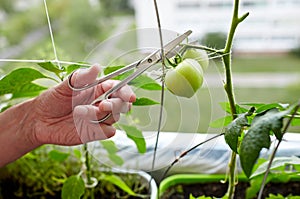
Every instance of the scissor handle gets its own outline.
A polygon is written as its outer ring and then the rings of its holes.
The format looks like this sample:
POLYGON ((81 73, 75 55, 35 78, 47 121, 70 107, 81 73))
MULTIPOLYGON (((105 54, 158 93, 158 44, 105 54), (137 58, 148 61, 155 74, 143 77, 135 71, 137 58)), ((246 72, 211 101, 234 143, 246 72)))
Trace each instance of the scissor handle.
POLYGON ((81 91, 86 90, 95 86, 105 81, 117 76, 126 72, 131 69, 135 68, 139 63, 141 61, 137 61, 133 63, 117 70, 104 76, 99 79, 98 78, 95 82, 79 87, 75 87, 77 86, 72 85, 71 81, 73 74, 77 71, 74 71, 69 75, 68 80, 68 85, 71 90, 76 91, 81 91))

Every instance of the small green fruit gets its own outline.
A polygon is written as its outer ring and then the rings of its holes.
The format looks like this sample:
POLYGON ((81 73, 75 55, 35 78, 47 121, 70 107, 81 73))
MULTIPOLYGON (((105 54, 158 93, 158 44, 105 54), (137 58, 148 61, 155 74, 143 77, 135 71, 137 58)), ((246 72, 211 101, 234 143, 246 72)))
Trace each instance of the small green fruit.
POLYGON ((203 70, 206 70, 208 68, 209 62, 209 58, 207 53, 205 52, 207 51, 196 49, 187 49, 183 55, 183 59, 185 59, 189 58, 197 60, 198 62, 201 66, 203 70))
POLYGON ((203 71, 200 65, 196 60, 192 59, 185 59, 180 63, 173 69, 169 70, 166 74, 165 79, 166 87, 174 94, 178 96, 181 96, 189 98, 193 96, 198 89, 202 86, 203 80, 203 71))

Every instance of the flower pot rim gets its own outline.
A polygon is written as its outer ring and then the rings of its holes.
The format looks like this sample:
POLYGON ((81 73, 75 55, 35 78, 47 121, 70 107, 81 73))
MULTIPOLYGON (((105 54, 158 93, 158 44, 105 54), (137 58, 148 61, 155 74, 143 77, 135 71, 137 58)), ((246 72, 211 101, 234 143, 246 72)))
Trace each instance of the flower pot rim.
MULTIPOLYGON (((159 193, 161 197, 162 195, 168 188, 177 184, 189 184, 198 183, 214 182, 226 179, 226 174, 197 174, 185 173, 187 174, 182 173, 184 174, 178 174, 172 175, 164 179, 160 184, 159 189, 159 193)), ((300 175, 291 175, 290 178, 291 181, 300 181, 300 175)), ((239 180, 244 181, 248 181, 248 178, 243 174, 239 174, 238 176, 239 180)))

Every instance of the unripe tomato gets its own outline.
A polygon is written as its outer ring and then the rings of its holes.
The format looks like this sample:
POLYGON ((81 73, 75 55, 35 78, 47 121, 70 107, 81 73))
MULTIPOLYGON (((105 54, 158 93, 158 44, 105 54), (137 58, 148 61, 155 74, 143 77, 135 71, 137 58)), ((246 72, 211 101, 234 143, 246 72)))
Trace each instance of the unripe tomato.
POLYGON ((203 50, 197 49, 187 49, 183 55, 183 59, 185 59, 189 58, 197 60, 198 62, 201 66, 203 70, 206 70, 208 68, 209 62, 209 58, 207 52, 203 50))
POLYGON ((192 59, 185 59, 180 63, 173 69, 170 70, 166 73, 165 80, 166 87, 174 94, 178 96, 181 96, 189 98, 193 96, 195 93, 201 86, 203 82, 203 71, 200 65, 196 60, 192 59))

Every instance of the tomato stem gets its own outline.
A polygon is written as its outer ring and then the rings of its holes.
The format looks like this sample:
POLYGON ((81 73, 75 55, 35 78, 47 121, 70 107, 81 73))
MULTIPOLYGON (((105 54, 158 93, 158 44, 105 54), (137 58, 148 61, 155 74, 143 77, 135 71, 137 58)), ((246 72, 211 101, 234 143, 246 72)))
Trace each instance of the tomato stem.
MULTIPOLYGON (((231 25, 227 38, 224 50, 223 51, 223 62, 225 69, 225 81, 224 88, 227 95, 230 106, 231 114, 233 119, 237 118, 237 113, 235 103, 235 97, 233 89, 232 76, 231 66, 232 52, 232 46, 234 35, 236 31, 237 26, 250 14, 248 13, 245 14, 241 17, 238 16, 239 4, 239 0, 235 0, 234 3, 233 13, 232 18, 231 25)), ((235 174, 236 166, 236 154, 233 150, 232 152, 230 161, 228 165, 229 169, 229 173, 228 182, 229 183, 227 192, 226 196, 230 199, 234 197, 235 184, 236 184, 235 180, 236 178, 235 174)))

